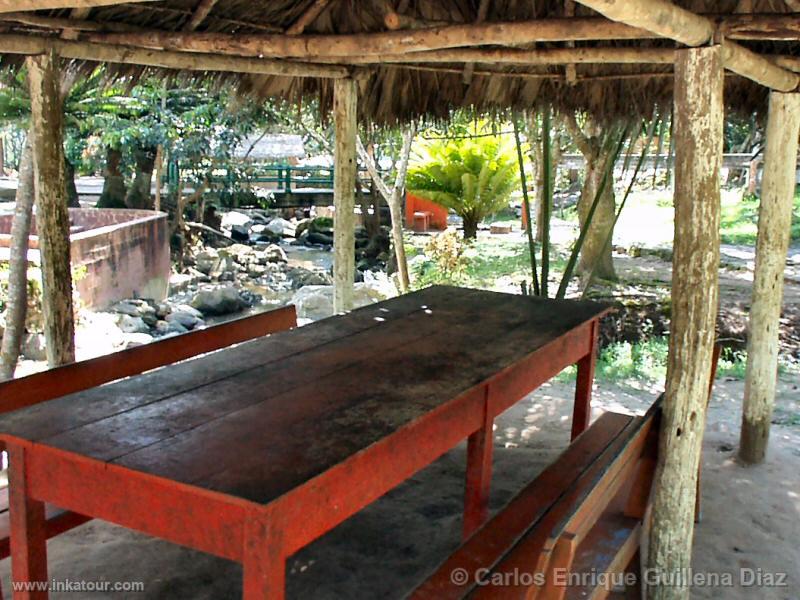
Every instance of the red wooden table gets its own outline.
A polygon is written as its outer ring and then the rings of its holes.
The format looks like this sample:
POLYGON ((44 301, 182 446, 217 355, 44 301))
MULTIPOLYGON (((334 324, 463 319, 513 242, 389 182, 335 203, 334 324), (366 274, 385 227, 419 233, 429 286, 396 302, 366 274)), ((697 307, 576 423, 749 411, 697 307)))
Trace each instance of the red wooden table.
MULTIPOLYGON (((570 364, 579 364, 572 436, 588 426, 598 319, 607 308, 597 303, 549 300, 449 287, 434 287, 297 329, 249 342, 168 367, 0 416, 0 432, 9 452, 12 578, 16 581, 48 581, 44 521, 44 502, 242 563, 244 598, 283 598, 288 557, 468 438, 464 531, 467 536, 486 518, 492 459, 492 419, 570 364)), ((15 598, 46 597, 46 593, 16 593, 15 598)))

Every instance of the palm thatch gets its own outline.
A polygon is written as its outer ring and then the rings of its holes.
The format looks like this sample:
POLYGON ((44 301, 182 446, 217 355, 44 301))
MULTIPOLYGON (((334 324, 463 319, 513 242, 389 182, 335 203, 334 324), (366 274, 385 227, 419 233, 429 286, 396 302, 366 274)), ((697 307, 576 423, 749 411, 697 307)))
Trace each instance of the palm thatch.
MULTIPOLYGON (((598 17, 591 10, 567 0, 399 0, 178 0, 129 3, 94 8, 77 15, 69 10, 40 11, 21 15, 0 15, 0 36, 11 35, 96 40, 98 35, 130 31, 185 32, 264 35, 304 29, 300 35, 384 32, 392 15, 398 28, 418 29, 436 25, 527 21, 536 19, 598 17), (79 16, 77 30, 65 33, 64 20, 79 16), (315 5, 323 10, 309 12, 315 5)), ((453 107, 473 107, 486 112, 530 108, 549 103, 559 110, 586 110, 602 120, 651 114, 654 106, 669 106, 672 95, 671 64, 626 64, 520 65, 492 62, 414 62, 413 53, 402 64, 373 64, 357 67, 360 86, 359 119, 386 125, 422 116, 445 118, 453 107)), ((222 83, 232 83, 239 92, 258 97, 280 97, 295 102, 317 97, 324 113, 332 106, 332 80, 312 77, 294 77, 227 72, 193 73, 187 76, 214 78, 222 83)), ((722 1, 679 0, 674 3, 695 12, 722 16, 742 13, 791 14, 791 7, 783 0, 722 1)), ((730 73, 726 79, 726 102, 731 110, 748 113, 764 109, 767 91, 759 85, 730 73)), ((514 46, 523 49, 566 48, 677 48, 672 40, 652 39, 554 42, 514 46)), ((741 44, 762 54, 800 55, 800 41, 746 40, 741 44)), ((114 74, 139 76, 149 69, 122 64, 114 69, 114 74)), ((18 65, 19 55, 2 55, 2 65, 18 65)), ((160 76, 174 77, 176 72, 155 69, 160 76)), ((331 58, 322 56, 318 62, 331 62, 331 58)), ((346 64, 347 58, 333 60, 346 64)))

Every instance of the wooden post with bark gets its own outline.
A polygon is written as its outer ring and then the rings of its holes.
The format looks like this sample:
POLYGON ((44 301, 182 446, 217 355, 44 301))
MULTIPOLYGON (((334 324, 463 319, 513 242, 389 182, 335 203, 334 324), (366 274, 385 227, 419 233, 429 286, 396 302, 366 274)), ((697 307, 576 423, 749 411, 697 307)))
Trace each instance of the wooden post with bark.
POLYGON ((357 83, 352 79, 334 80, 334 99, 333 106, 335 134, 334 169, 334 204, 335 208, 334 227, 334 280, 333 303, 334 312, 339 313, 350 310, 353 306, 353 293, 355 270, 355 193, 357 162, 356 157, 357 115, 357 83))
POLYGON ((647 587, 647 600, 688 599, 690 591, 685 582, 691 559, 697 476, 706 417, 706 403, 711 370, 718 300, 720 197, 720 174, 723 145, 723 57, 720 46, 681 50, 675 54, 674 130, 676 153, 675 176, 675 226, 672 287, 672 309, 666 391, 660 437, 659 461, 655 477, 648 560, 653 578, 683 575, 683 579, 647 587))
POLYGON ((43 308, 47 360, 51 367, 75 361, 74 340, 74 325, 69 232, 70 226, 67 206, 63 141, 62 105, 59 87, 59 60, 54 51, 40 55, 29 57, 26 62, 30 89, 31 109, 31 127, 37 232, 41 256, 43 308))
POLYGON ((745 463, 761 463, 765 458, 775 397, 779 338, 779 322, 782 304, 785 263, 789 242, 795 184, 798 137, 800 130, 800 94, 771 92, 766 133, 766 146, 759 214, 754 277, 750 315, 743 415, 739 455, 745 463))
POLYGON ((6 321, 0 352, 0 380, 12 379, 20 355, 22 340, 24 335, 28 300, 27 289, 28 253, 34 195, 31 139, 28 135, 19 164, 19 174, 11 232, 6 321))

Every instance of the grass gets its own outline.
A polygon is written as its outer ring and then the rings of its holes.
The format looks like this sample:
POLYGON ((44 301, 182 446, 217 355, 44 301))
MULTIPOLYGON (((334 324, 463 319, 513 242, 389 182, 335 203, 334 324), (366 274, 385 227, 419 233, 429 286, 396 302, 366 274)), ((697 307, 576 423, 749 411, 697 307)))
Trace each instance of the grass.
MULTIPOLYGON (((759 199, 756 195, 744 194, 741 198, 737 199, 733 196, 723 197, 721 220, 721 238, 724 243, 748 245, 754 245, 756 241, 759 199)), ((793 219, 791 227, 791 242, 800 242, 800 194, 795 194, 793 209, 793 219)))

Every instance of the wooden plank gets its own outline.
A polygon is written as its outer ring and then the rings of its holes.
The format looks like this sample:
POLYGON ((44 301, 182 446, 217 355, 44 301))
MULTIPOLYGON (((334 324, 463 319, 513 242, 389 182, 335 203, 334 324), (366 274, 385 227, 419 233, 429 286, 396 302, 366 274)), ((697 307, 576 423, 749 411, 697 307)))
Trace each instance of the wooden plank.
POLYGON ((248 342, 220 353, 212 354, 172 366, 169 370, 158 370, 102 387, 67 396, 20 411, 0 416, 0 432, 12 433, 30 439, 37 440, 171 396, 186 392, 286 358, 316 347, 321 348, 352 335, 424 310, 423 306, 449 298, 456 299, 466 292, 457 288, 437 286, 418 293, 374 304, 354 311, 347 316, 326 319, 294 331, 288 335, 248 342))
MULTIPOLYGON (((447 335, 422 337, 419 341, 370 358, 367 377, 364 366, 357 364, 221 418, 164 442, 127 455, 119 462, 128 466, 225 491, 252 494, 247 497, 263 501, 344 459, 352 453, 455 397, 479 386, 492 376, 498 365, 518 360, 554 336, 552 315, 536 309, 536 303, 519 296, 496 294, 495 305, 487 304, 485 294, 480 292, 471 311, 459 308, 464 317, 460 326, 446 325, 447 335), (215 455, 215 460, 210 462, 197 458, 206 453, 215 455), (241 447, 232 447, 230 439, 241 439, 241 447), (483 321, 479 330, 473 325, 482 317, 483 321), (293 411, 279 410, 280 406, 291 406, 293 411)), ((598 310, 591 303, 584 310, 598 310)), ((573 312, 568 318, 583 318, 573 312)))
POLYGON ((455 585, 450 576, 455 569, 462 569, 467 573, 473 574, 480 568, 491 569, 517 542, 544 513, 547 509, 611 443, 631 421, 633 417, 612 413, 604 413, 586 433, 578 437, 554 462, 549 465, 482 528, 443 563, 437 569, 410 597, 416 600, 443 600, 461 598, 474 585, 474 579, 470 578, 461 585, 455 585))
MULTIPOLYGON (((641 418, 631 421, 620 434, 576 481, 569 490, 561 497, 500 562, 492 572, 498 574, 495 583, 515 572, 546 573, 549 559, 548 549, 552 549, 561 532, 567 531, 567 526, 576 519, 581 519, 595 507, 588 500, 602 496, 612 487, 618 475, 630 461, 620 460, 636 454, 640 449, 653 420, 641 418)), ((512 585, 493 585, 490 579, 489 584, 475 589, 475 598, 497 598, 504 599, 529 597, 532 586, 523 581, 508 578, 512 585)))
MULTIPOLYGON (((56 504, 76 513, 90 515, 125 527, 232 560, 242 560, 244 525, 247 515, 260 508, 244 501, 180 484, 42 445, 31 443, 12 437, 6 437, 14 472, 18 450, 24 448, 29 497, 56 504)), ((12 528, 12 559, 14 537, 12 528)))
POLYGON ((291 306, 221 324, 92 359, 66 365, 0 384, 0 411, 7 412, 117 380, 251 339, 297 326, 295 308, 291 306))
MULTIPOLYGON (((433 328, 426 325, 433 319, 423 311, 418 311, 405 318, 348 337, 345 342, 323 346, 258 367, 203 387, 128 410, 45 439, 46 443, 63 449, 90 455, 100 460, 112 460, 162 440, 167 440, 183 432, 279 396, 308 389, 316 390, 338 385, 339 374, 344 368, 357 373, 379 353, 387 353, 396 347, 410 345, 447 330, 451 321, 443 317, 433 328)), ((458 311, 445 307, 437 311, 445 317, 458 318, 458 311)), ((483 305, 477 297, 473 301, 476 315, 483 305)), ((311 399, 318 399, 319 392, 311 392, 311 399)))
POLYGON ((355 191, 357 168, 356 142, 357 128, 358 91, 356 81, 352 79, 334 81, 333 108, 333 116, 335 135, 334 162, 334 205, 335 209, 334 222, 333 309, 336 314, 351 310, 353 306, 355 267, 355 191))

